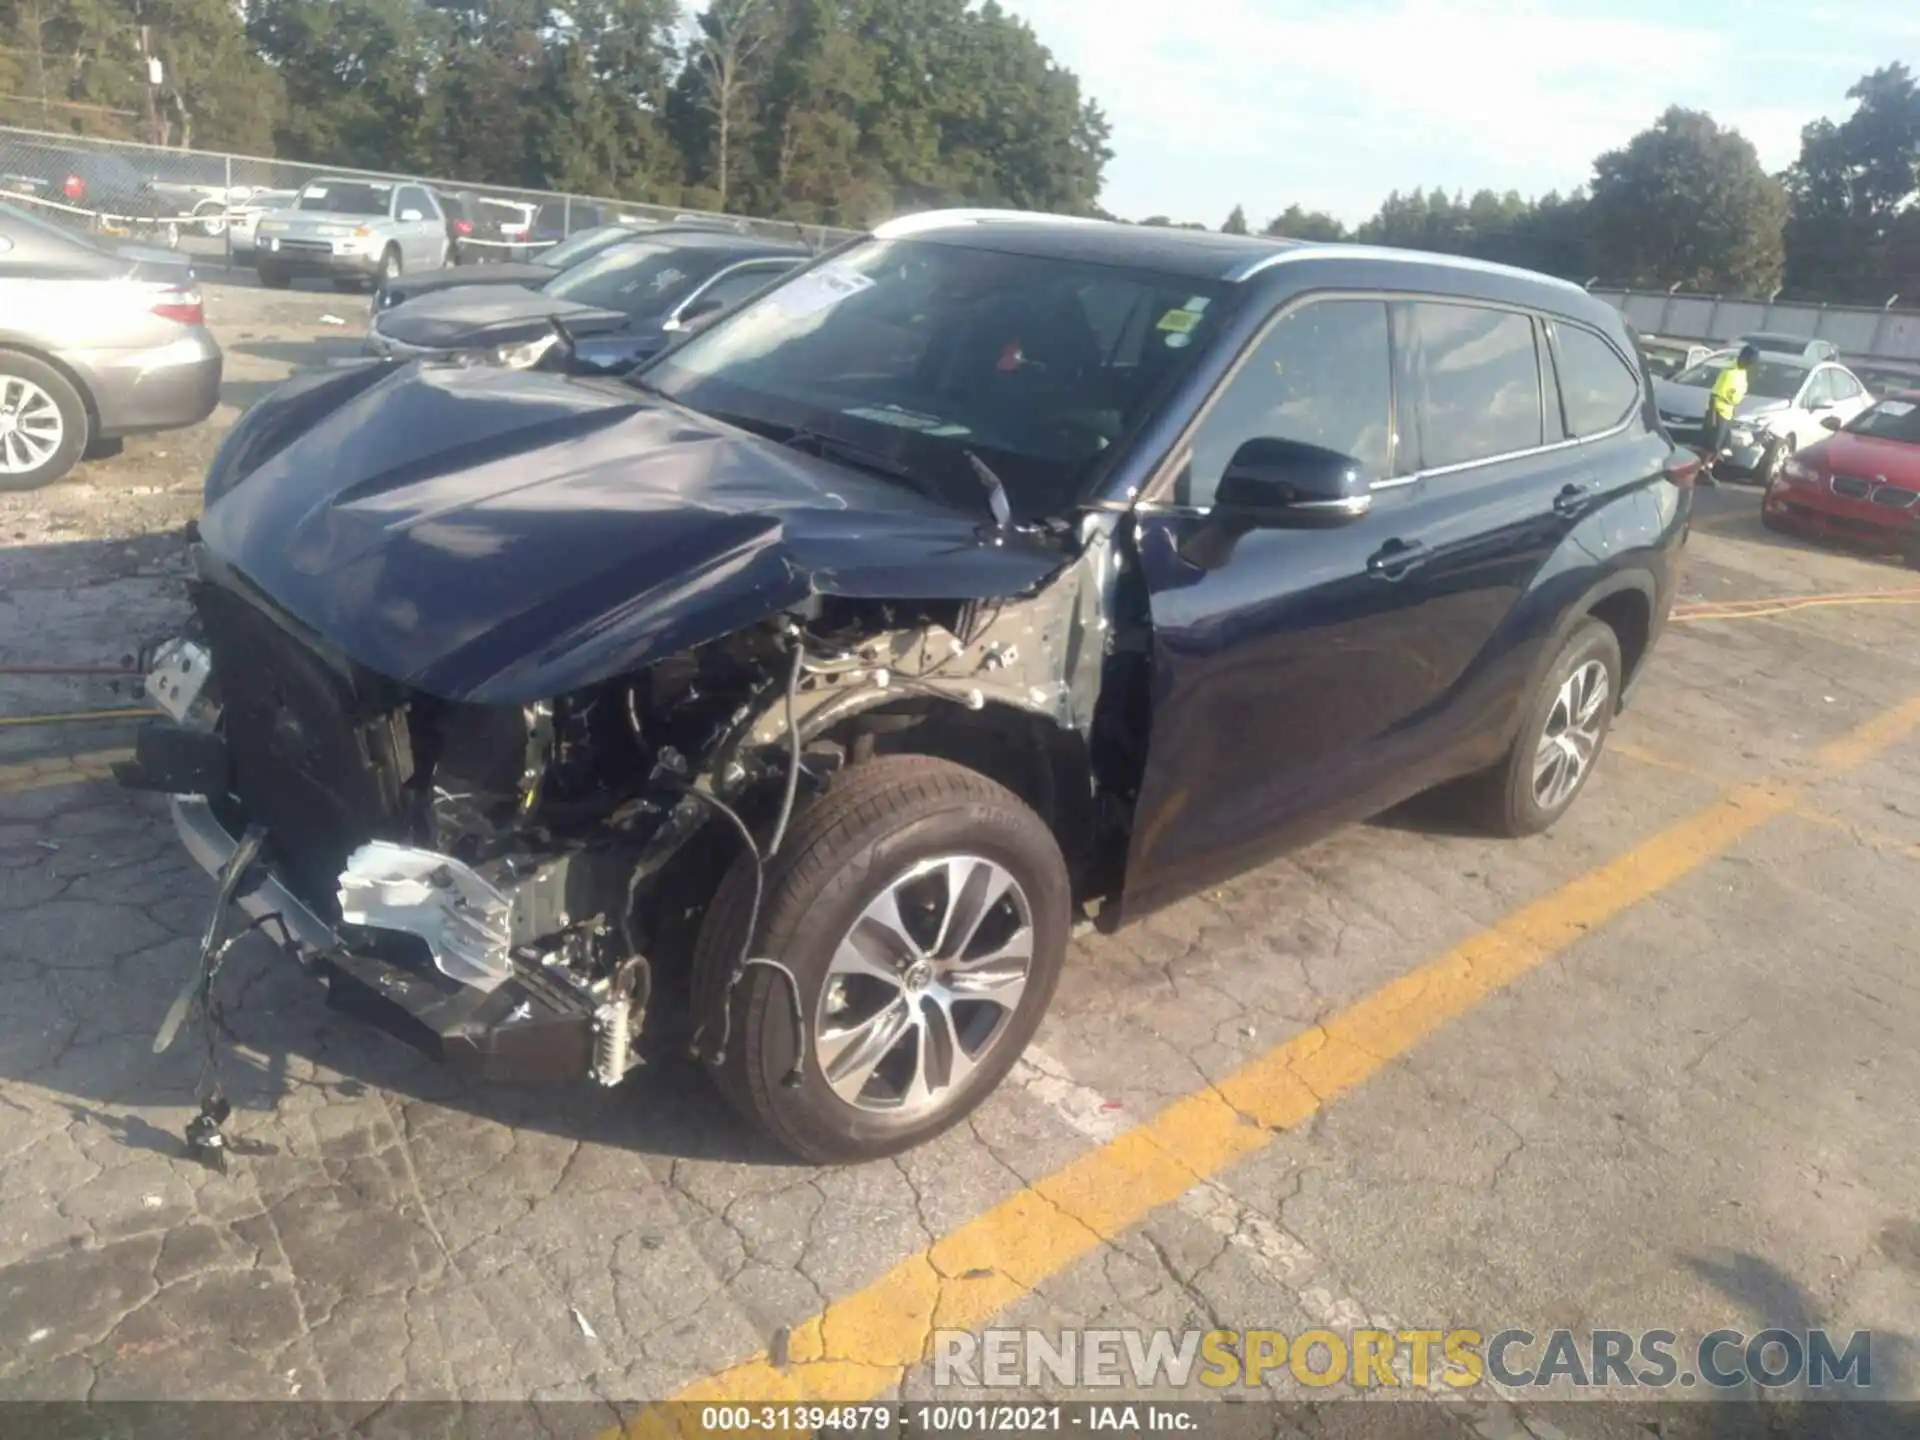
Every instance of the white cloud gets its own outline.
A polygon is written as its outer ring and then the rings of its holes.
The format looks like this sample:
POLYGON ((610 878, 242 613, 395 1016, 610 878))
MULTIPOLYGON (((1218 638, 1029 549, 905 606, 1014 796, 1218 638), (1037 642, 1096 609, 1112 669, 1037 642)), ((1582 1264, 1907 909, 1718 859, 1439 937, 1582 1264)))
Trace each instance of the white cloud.
POLYGON ((1649 124, 1669 103, 1703 105, 1746 130, 1771 169, 1791 161, 1809 110, 1784 104, 1785 94, 1753 86, 1753 32, 1737 21, 1713 32, 1679 6, 1673 20, 1634 19, 1606 0, 1594 0, 1592 14, 1563 14, 1533 0, 1394 0, 1357 6, 1334 0, 1005 0, 1082 79, 1113 121, 1115 151, 1105 203, 1123 214, 1163 212, 1215 222, 1238 199, 1260 214, 1294 201, 1357 218, 1372 211, 1387 189, 1415 185, 1540 191, 1585 183, 1594 157, 1649 124))

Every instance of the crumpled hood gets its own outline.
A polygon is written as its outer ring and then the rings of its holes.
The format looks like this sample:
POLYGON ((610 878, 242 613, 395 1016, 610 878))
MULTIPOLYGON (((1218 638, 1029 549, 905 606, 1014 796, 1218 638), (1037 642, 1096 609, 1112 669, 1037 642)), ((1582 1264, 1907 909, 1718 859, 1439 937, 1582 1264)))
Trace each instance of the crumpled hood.
POLYGON ((575 333, 595 333, 624 326, 630 322, 624 313, 554 298, 519 285, 473 285, 433 291, 384 311, 373 324, 376 332, 408 345, 444 350, 471 348, 481 344, 504 344, 522 331, 537 336, 550 316, 559 318, 575 333))
MULTIPOLYGON (((1665 379, 1654 379, 1654 390, 1657 407, 1663 416, 1670 416, 1687 421, 1699 421, 1704 418, 1710 391, 1705 387, 1682 386, 1665 379)), ((1786 410, 1791 402, 1784 400, 1750 395, 1736 407, 1735 417, 1754 417, 1786 410)))
POLYGON ((584 382, 533 371, 372 363, 305 375, 250 410, 222 444, 209 476, 201 536, 212 558, 359 664, 433 694, 483 703, 521 703, 565 693, 723 635, 814 594, 907 600, 1004 599, 1033 590, 1070 558, 1058 545, 1016 534, 997 544, 980 514, 962 512, 885 479, 846 469, 678 409, 614 382, 584 382))

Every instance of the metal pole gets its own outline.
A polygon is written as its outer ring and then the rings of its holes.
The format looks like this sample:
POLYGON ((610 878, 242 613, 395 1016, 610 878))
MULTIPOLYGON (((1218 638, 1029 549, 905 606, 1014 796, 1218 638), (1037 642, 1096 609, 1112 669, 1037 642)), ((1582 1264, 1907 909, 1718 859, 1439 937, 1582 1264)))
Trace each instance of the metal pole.
POLYGON ((563 200, 563 238, 572 234, 571 208, 572 204, 572 195, 566 195, 563 200))
POLYGON ((222 230, 224 258, 223 269, 233 270, 233 245, 231 232, 233 207, 233 170, 232 155, 223 156, 224 168, 224 192, 222 202, 222 212, 224 219, 222 230))

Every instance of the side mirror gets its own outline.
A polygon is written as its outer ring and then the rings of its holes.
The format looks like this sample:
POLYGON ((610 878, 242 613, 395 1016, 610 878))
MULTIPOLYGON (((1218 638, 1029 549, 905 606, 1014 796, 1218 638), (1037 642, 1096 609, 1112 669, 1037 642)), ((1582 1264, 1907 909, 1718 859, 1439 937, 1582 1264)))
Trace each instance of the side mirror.
POLYGON ((418 222, 425 218, 422 211, 412 208, 400 211, 399 220, 406 222, 418 222))
POLYGON ((1837 432, 1842 428, 1843 422, 1838 416, 1828 415, 1821 419, 1820 423, 1826 430, 1837 432))
POLYGON ((1242 528, 1322 528, 1347 524, 1368 514, 1373 504, 1371 485, 1360 462, 1346 454, 1298 441, 1257 437, 1243 443, 1230 460, 1215 495, 1214 514, 1242 528))

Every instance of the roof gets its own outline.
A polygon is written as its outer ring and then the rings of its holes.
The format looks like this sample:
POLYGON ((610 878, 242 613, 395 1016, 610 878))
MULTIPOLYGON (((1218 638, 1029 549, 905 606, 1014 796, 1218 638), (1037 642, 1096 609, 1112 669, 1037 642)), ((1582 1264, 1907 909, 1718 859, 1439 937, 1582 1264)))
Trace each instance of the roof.
POLYGON ((635 242, 659 241, 676 249, 721 251, 760 254, 783 254, 806 255, 812 253, 811 248, 801 243, 771 239, 764 236, 721 229, 668 224, 655 228, 631 227, 635 242))
POLYGON ((879 226, 874 233, 878 239, 922 238, 1048 258, 1068 258, 1111 265, 1138 267, 1200 280, 1224 280, 1251 262, 1261 262, 1296 248, 1309 248, 1302 242, 1024 212, 980 210, 944 210, 904 217, 879 226))
POLYGON ((1411 264, 1544 285, 1585 296, 1581 286, 1535 272, 1464 257, 1359 244, 1313 242, 1261 236, 1244 236, 1023 212, 984 210, 948 210, 903 217, 878 227, 873 234, 880 239, 918 237, 1036 256, 1138 267, 1203 280, 1242 282, 1275 266, 1309 258, 1411 264))

